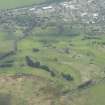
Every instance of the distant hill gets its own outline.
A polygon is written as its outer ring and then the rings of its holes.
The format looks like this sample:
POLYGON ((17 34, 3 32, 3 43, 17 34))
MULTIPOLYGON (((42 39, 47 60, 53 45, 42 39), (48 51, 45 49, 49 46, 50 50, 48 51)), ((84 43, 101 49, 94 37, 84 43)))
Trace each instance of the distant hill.
POLYGON ((27 5, 38 4, 46 2, 48 0, 0 0, 0 9, 7 9, 19 7, 26 6, 27 5))
POLYGON ((0 0, 0 9, 8 9, 20 7, 27 6, 29 5, 36 4, 36 5, 39 4, 52 2, 65 1, 63 0, 0 0))

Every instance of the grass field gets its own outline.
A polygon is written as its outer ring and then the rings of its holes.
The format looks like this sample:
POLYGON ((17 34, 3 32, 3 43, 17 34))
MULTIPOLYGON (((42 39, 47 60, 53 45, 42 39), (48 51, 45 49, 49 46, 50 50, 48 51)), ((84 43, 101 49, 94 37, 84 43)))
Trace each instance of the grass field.
MULTIPOLYGON (((30 19, 22 23, 25 18, 18 18, 23 20, 19 21, 21 25, 18 24, 16 18, 10 19, 7 15, 5 20, 3 17, 1 20, 1 24, 3 19, 4 23, 0 27, 0 105, 105 105, 104 96, 105 98, 105 39, 105 35, 93 35, 91 36, 79 30, 73 29, 69 28, 64 28, 64 32, 60 33, 55 25, 45 27, 39 25, 34 27, 30 29, 30 25, 33 23, 31 19, 31 24, 26 25, 25 23, 29 22, 30 23, 30 19), (12 26, 8 27, 10 23, 12 21, 12 26)), ((12 0, 5 4, 5 1, 1 1, 0 6, 1 9, 12 8, 28 5, 35 4, 39 4, 46 1, 38 1, 34 0, 26 1, 12 1, 12 0)), ((39 17, 38 21, 41 21, 39 17)))
POLYGON ((20 7, 26 6, 29 5, 27 6, 34 4, 40 4, 46 2, 46 0, 0 0, 0 9, 8 9, 20 7))
MULTIPOLYGON (((8 105, 29 105, 31 99, 32 105, 35 103, 39 105, 65 105, 65 103, 68 105, 103 105, 105 104, 104 97, 105 89, 104 91, 105 86, 105 82, 101 81, 100 83, 82 90, 78 92, 78 90, 74 91, 74 95, 70 95, 69 92, 70 91, 75 88, 80 84, 92 79, 97 81, 99 79, 104 77, 105 76, 104 72, 105 56, 104 57, 105 51, 105 45, 103 44, 105 41, 105 37, 104 35, 89 39, 85 38, 86 35, 78 35, 74 37, 69 36, 65 35, 60 36, 58 35, 54 35, 53 31, 49 29, 49 30, 43 29, 37 28, 39 29, 33 30, 32 35, 29 36, 18 43, 18 52, 14 56, 6 58, 0 61, 1 64, 6 61, 9 60, 15 60, 14 65, 13 67, 7 68, 0 68, 0 76, 1 74, 0 80, 4 85, 1 84, 0 87, 1 98, 6 97, 8 97, 8 94, 13 96, 11 97, 12 103, 10 104, 5 104, 8 105), (46 71, 42 69, 36 68, 32 68, 26 65, 25 56, 29 56, 35 61, 40 61, 41 64, 44 64, 51 68, 56 73, 56 77, 53 77, 46 71), (30 78, 26 76, 27 77, 20 77, 13 81, 10 77, 18 73, 23 73, 30 74, 34 75, 35 79, 30 78), (73 81, 68 81, 64 79, 61 75, 62 73, 66 74, 70 74, 74 79, 73 81), (32 89, 35 88, 35 91, 37 91, 37 86, 46 90, 47 88, 48 96, 44 96, 43 91, 40 90, 39 93, 35 92, 34 94, 32 89), (43 85, 43 81, 42 77, 46 80, 44 81, 48 86, 51 82, 52 83, 54 87, 46 87, 44 83, 43 85), (33 52, 33 48, 36 48, 41 49, 37 52, 33 52), (68 92, 67 96, 63 96, 62 92, 66 92, 64 91, 68 91, 68 92), (36 77, 40 78, 38 83, 34 86, 33 82, 37 82, 37 78, 36 77), (21 99, 17 97, 19 93, 21 94, 21 99), (49 91, 51 88, 51 91, 55 92, 55 94, 50 93, 49 91), (61 93, 56 93, 59 89, 61 93), (18 89, 18 93, 14 90, 18 89), (69 51, 64 50, 69 48, 69 51), (37 94, 41 94, 36 97, 37 94), (28 98, 31 97, 32 99, 28 98), (3 77, 6 76, 5 78, 3 77), (4 79, 7 78, 6 80, 4 79), (9 82, 6 81, 8 80, 9 82), (52 89, 54 88, 55 90, 52 89), (21 90, 23 89, 24 91, 21 90), (31 89, 32 91, 29 90, 31 89)), ((6 33, 1 32, 0 37, 0 52, 1 54, 6 52, 12 49, 13 45, 13 44, 10 37, 10 40, 6 39, 6 33)))

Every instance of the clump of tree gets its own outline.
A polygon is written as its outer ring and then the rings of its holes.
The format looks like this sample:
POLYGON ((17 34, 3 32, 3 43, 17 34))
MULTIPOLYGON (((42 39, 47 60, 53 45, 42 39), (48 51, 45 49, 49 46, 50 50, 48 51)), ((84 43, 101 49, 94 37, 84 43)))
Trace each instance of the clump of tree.
POLYGON ((74 80, 74 78, 69 74, 65 74, 63 73, 61 74, 62 76, 65 80, 70 81, 74 80))
POLYGON ((26 61, 27 65, 31 67, 36 68, 42 69, 50 73, 50 75, 54 77, 56 75, 54 71, 50 69, 47 65, 43 64, 42 65, 39 61, 35 61, 33 60, 28 56, 26 56, 26 61))
POLYGON ((94 81, 93 80, 89 80, 83 83, 78 86, 78 89, 83 89, 88 87, 94 84, 94 81))
POLYGON ((10 56, 13 56, 15 54, 13 53, 15 52, 11 51, 4 54, 1 54, 0 56, 0 60, 2 60, 10 56))
POLYGON ((33 48, 32 51, 35 52, 39 52, 41 50, 38 48, 33 48))
POLYGON ((40 66, 40 62, 36 61, 35 63, 29 56, 26 56, 26 62, 28 66, 33 67, 39 68, 40 66))
POLYGON ((3 63, 5 64, 0 64, 0 68, 5 68, 12 67, 14 65, 11 63, 3 63))

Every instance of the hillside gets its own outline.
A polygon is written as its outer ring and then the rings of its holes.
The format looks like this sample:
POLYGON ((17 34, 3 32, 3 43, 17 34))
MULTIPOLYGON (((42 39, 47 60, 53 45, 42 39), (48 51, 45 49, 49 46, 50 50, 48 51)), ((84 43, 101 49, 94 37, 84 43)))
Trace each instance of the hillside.
POLYGON ((44 1, 40 1, 32 0, 24 2, 23 0, 15 2, 11 0, 10 5, 4 1, 4 5, 2 0, 1 0, 0 21, 0 105, 105 105, 105 99, 104 101, 105 93, 105 44, 105 24, 104 17, 105 17, 103 0, 100 1, 96 0, 66 0, 68 1, 61 0, 57 1, 53 0, 48 2, 44 1))

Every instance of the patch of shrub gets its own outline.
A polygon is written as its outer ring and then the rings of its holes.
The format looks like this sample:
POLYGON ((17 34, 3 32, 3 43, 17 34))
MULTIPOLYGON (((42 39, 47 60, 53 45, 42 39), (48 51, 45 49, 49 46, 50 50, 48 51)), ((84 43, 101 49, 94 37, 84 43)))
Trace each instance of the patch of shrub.
POLYGON ((39 68, 40 66, 40 62, 36 61, 35 63, 29 56, 26 56, 26 61, 28 66, 33 67, 39 68))
POLYGON ((9 56, 14 55, 14 52, 12 51, 9 52, 4 54, 1 54, 0 59, 1 60, 9 56))
POLYGON ((62 76, 65 80, 70 81, 74 80, 74 78, 69 74, 65 74, 63 73, 61 74, 62 76))
POLYGON ((78 86, 78 89, 81 89, 86 88, 93 84, 93 81, 91 80, 89 80, 87 81, 82 84, 78 86))
POLYGON ((4 68, 11 67, 14 65, 12 64, 0 64, 0 68, 4 68))
POLYGON ((35 52, 39 52, 41 50, 37 48, 33 48, 32 51, 35 52))

